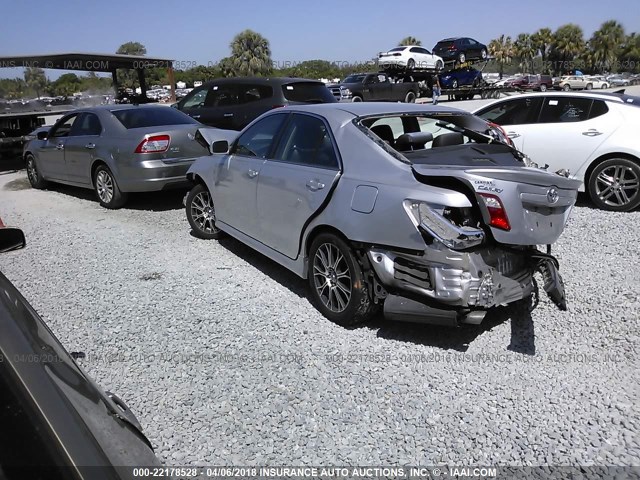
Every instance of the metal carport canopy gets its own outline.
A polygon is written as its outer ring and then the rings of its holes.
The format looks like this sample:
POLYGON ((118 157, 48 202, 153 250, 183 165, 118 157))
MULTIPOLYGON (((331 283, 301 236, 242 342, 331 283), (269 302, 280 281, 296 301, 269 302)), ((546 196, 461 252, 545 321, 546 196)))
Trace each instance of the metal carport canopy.
POLYGON ((119 54, 75 53, 56 53, 50 54, 9 56, 0 56, 0 68, 19 68, 34 67, 46 69, 77 70, 82 71, 111 72, 114 80, 114 86, 117 86, 116 69, 132 69, 138 71, 143 96, 146 92, 144 77, 144 70, 151 68, 167 68, 171 90, 172 98, 175 102, 175 86, 173 70, 173 59, 167 59, 155 57, 119 54))

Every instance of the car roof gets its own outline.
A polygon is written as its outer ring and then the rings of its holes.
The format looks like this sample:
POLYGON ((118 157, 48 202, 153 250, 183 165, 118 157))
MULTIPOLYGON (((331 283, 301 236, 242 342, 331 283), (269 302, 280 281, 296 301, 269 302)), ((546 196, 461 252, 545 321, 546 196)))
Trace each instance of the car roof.
POLYGON ((342 111, 358 117, 374 115, 403 114, 436 113, 456 113, 469 114, 466 111, 455 108, 437 105, 427 104, 412 104, 393 102, 358 102, 346 103, 339 102, 337 103, 332 103, 288 106, 283 108, 285 110, 315 113, 322 115, 329 114, 335 111, 342 111))
POLYGON ((503 101, 521 98, 533 98, 542 96, 567 97, 584 97, 608 101, 613 101, 616 103, 631 105, 636 106, 640 106, 640 97, 623 94, 624 90, 616 92, 604 92, 590 93, 594 91, 564 92, 565 91, 542 92, 537 92, 527 93, 500 99, 482 106, 474 110, 474 113, 492 105, 497 104, 503 101))
POLYGON ((323 83, 320 81, 306 78, 288 77, 230 77, 228 78, 220 78, 208 81, 202 84, 204 86, 208 86, 216 84, 251 84, 274 85, 283 85, 289 83, 323 83))

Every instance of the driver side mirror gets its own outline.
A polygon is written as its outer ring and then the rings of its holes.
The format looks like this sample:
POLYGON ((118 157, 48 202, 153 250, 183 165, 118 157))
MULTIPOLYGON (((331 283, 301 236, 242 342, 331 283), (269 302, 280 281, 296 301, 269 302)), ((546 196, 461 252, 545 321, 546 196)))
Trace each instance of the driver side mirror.
POLYGON ((45 140, 48 138, 49 134, 49 132, 47 131, 41 131, 37 133, 37 139, 40 140, 45 140))
POLYGON ((26 240, 24 234, 22 230, 18 228, 9 227, 0 228, 0 252, 6 252, 22 248, 26 245, 26 240))
POLYGON ((216 153, 223 154, 228 152, 229 150, 229 143, 225 140, 218 140, 220 141, 215 141, 211 146, 211 152, 215 154, 216 153))

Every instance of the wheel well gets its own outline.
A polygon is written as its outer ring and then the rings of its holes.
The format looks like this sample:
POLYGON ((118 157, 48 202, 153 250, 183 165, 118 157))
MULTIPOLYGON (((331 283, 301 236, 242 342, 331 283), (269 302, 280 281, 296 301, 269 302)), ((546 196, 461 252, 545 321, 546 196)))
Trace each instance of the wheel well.
POLYGON ((588 187, 590 180, 591 175, 594 169, 601 163, 609 159, 614 158, 624 158, 630 160, 634 162, 640 166, 640 159, 634 156, 629 154, 619 153, 610 153, 601 156, 594 160, 589 166, 585 172, 584 180, 585 190, 588 193, 588 187))
POLYGON ((201 184, 206 187, 208 188, 205 181, 204 180, 199 174, 195 173, 189 173, 186 178, 194 184, 201 184))
POLYGON ((339 237, 347 243, 351 244, 350 240, 339 230, 334 227, 327 225, 318 225, 307 235, 306 239, 306 243, 304 249, 305 257, 308 257, 311 246, 316 237, 321 234, 326 233, 330 233, 335 235, 339 237))
POLYGON ((104 165, 108 167, 106 163, 104 161, 100 160, 96 160, 92 165, 91 170, 91 182, 94 187, 94 179, 96 170, 100 165, 104 165))

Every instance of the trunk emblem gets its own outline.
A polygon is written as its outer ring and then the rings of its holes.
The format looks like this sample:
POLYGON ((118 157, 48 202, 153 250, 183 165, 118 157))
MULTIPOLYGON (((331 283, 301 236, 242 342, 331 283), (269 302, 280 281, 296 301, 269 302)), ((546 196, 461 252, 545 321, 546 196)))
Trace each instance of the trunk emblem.
POLYGON ((559 197, 559 193, 558 192, 555 188, 552 188, 548 190, 547 195, 547 199, 549 203, 554 204, 558 201, 559 197))
POLYGON ((195 135, 191 133, 187 133, 189 134, 187 135, 190 140, 194 140, 195 139, 195 135))

